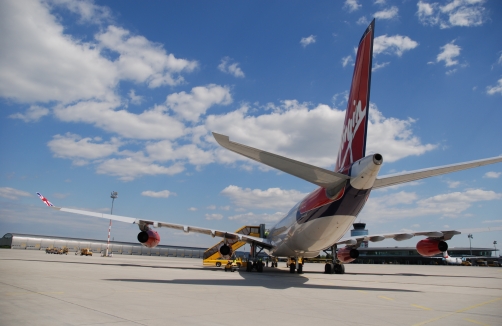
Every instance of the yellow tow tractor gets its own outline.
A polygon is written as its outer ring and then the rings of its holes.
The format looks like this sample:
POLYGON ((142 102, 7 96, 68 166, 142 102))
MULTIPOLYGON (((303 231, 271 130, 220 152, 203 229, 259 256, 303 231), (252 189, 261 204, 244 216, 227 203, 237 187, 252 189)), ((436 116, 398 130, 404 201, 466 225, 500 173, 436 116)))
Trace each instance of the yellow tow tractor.
POLYGON ((242 262, 243 263, 241 258, 236 258, 238 259, 228 260, 228 261, 224 268, 225 272, 229 271, 233 272, 237 269, 238 269, 242 266, 242 262))
MULTIPOLYGON (((83 255, 88 256, 92 256, 92 251, 88 248, 84 248, 80 250, 80 255, 83 256, 83 255)), ((78 255, 79 252, 78 251, 74 254, 77 255, 78 255)))

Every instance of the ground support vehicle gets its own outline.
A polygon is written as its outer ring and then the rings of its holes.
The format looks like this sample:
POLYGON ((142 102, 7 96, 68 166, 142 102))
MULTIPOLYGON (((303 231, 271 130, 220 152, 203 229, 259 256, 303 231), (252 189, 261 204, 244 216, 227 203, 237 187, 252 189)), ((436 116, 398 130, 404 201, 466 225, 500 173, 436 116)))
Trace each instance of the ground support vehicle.
MULTIPOLYGON (((88 256, 92 256, 92 251, 88 248, 84 248, 80 250, 80 255, 83 256, 83 255, 88 256)), ((79 252, 76 252, 76 256, 78 253, 79 252)))

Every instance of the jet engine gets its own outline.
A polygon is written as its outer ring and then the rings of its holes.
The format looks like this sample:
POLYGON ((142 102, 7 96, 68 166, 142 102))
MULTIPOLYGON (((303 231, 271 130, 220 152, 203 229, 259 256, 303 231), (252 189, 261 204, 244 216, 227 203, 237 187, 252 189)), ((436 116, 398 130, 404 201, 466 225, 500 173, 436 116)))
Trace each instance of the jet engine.
POLYGON ((219 251, 222 256, 231 256, 232 252, 232 251, 231 247, 226 244, 224 244, 220 247, 219 251))
POLYGON ((416 246, 416 248, 419 254, 426 257, 430 257, 438 254, 447 250, 448 246, 446 242, 441 240, 433 239, 426 239, 419 241, 416 246))
POLYGON ((359 251, 356 249, 348 247, 344 247, 344 248, 339 249, 337 253, 338 260, 339 260, 344 263, 349 263, 353 261, 357 258, 359 257, 359 251))
POLYGON ((155 231, 151 230, 145 230, 147 231, 142 231, 138 234, 137 238, 140 243, 144 246, 149 248, 153 248, 157 246, 160 242, 160 238, 159 234, 155 231))

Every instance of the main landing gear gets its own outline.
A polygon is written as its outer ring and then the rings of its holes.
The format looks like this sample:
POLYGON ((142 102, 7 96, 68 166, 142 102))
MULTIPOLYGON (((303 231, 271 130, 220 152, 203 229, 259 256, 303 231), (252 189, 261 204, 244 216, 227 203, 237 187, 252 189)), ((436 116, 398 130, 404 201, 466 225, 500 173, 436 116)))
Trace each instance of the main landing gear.
POLYGON ((290 273, 295 273, 295 271, 299 274, 303 274, 303 259, 302 257, 298 257, 296 258, 289 258, 287 263, 287 267, 289 267, 290 271, 290 273))
POLYGON ((331 247, 331 249, 333 260, 330 262, 326 263, 325 268, 325 274, 343 274, 345 273, 345 269, 343 264, 342 264, 338 261, 337 256, 336 250, 337 248, 336 244, 331 247))
POLYGON ((258 255, 263 249, 262 247, 257 253, 257 246, 254 242, 251 245, 251 252, 253 257, 247 262, 246 266, 246 270, 247 272, 251 272, 254 270, 253 269, 260 273, 262 273, 264 268, 264 264, 263 261, 257 259, 258 255))

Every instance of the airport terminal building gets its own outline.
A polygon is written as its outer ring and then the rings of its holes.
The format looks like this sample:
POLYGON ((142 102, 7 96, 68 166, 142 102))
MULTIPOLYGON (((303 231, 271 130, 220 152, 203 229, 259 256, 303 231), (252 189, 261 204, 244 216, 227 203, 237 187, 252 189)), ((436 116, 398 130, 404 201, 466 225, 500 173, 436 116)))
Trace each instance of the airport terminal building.
MULTIPOLYGON (((6 233, 0 240, 0 247, 5 248, 28 250, 41 250, 45 251, 48 248, 68 248, 68 252, 76 252, 83 248, 90 248, 93 253, 98 254, 106 253, 107 241, 102 240, 86 239, 12 233, 6 233)), ((352 263, 367 264, 381 264, 385 263, 398 264, 417 264, 421 265, 430 264, 439 264, 443 262, 439 259, 421 256, 414 247, 359 247, 360 256, 352 263)), ((194 258, 202 259, 203 255, 207 248, 164 245, 159 245, 154 248, 148 248, 138 243, 120 242, 114 241, 109 244, 109 253, 116 255, 139 255, 194 258)), ((486 257, 487 261, 498 260, 494 248, 451 248, 447 251, 452 257, 471 256, 486 257)), ((237 252, 237 256, 247 256, 247 253, 241 252, 237 252)))

